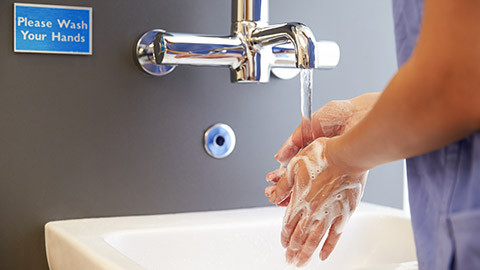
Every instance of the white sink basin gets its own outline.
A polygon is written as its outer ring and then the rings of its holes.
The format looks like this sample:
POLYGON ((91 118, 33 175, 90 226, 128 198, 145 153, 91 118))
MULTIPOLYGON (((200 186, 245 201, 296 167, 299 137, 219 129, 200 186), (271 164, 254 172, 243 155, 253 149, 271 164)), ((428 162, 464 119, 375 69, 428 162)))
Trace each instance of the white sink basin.
MULTIPOLYGON (((198 269, 295 269, 285 263, 284 251, 280 243, 280 232, 284 208, 268 207, 236 210, 145 216, 86 219, 49 222, 45 227, 47 254, 50 270, 87 270, 107 269, 111 270, 198 269)), ((363 203, 350 220, 336 249, 329 259, 323 263, 318 259, 318 249, 311 261, 304 269, 417 269, 414 242, 409 218, 400 210, 363 203)))

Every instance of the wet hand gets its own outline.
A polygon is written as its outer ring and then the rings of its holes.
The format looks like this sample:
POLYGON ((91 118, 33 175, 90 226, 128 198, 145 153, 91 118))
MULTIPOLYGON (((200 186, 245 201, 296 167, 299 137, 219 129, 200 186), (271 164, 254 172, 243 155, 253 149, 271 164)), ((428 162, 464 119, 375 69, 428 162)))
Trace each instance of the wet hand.
MULTIPOLYGON (((311 122, 313 139, 321 137, 332 137, 340 135, 357 121, 355 121, 358 117, 353 117, 354 105, 351 101, 331 101, 325 105, 325 106, 313 113, 311 122)), ((265 189, 265 195, 269 197, 275 191, 277 183, 286 170, 285 166, 299 151, 302 147, 303 142, 301 126, 300 125, 285 142, 275 156, 275 159, 281 164, 280 168, 267 174, 266 178, 267 182, 274 183, 265 189)), ((288 205, 288 198, 277 205, 284 206, 288 205)))
POLYGON ((282 244, 286 249, 287 262, 302 266, 306 264, 320 243, 325 234, 329 232, 319 255, 323 261, 331 254, 339 239, 345 224, 359 203, 365 186, 367 172, 351 172, 346 168, 336 165, 325 150, 327 143, 330 139, 320 138, 315 141, 293 158, 278 181, 275 190, 271 192, 270 202, 277 204, 281 204, 289 200, 288 206, 285 214, 281 237, 282 244))
MULTIPOLYGON (((368 93, 349 100, 339 101, 332 101, 328 103, 320 109, 313 113, 312 118, 312 135, 314 140, 321 137, 325 137, 329 138, 341 135, 357 124, 371 110, 381 93, 368 93)), ((297 154, 302 147, 303 142, 301 128, 300 125, 285 142, 275 156, 275 159, 281 164, 281 168, 267 174, 266 181, 274 184, 265 189, 265 195, 269 197, 276 190, 276 184, 285 171, 284 166, 289 163, 292 158, 297 154)), ((284 206, 288 205, 289 198, 287 198, 278 206, 284 206)))
MULTIPOLYGON (((342 101, 332 101, 313 113, 311 122, 312 128, 312 133, 313 140, 322 137, 332 137, 340 135, 354 124, 353 120, 354 110, 355 112, 354 103, 348 100, 342 101)), ((283 165, 286 165, 299 151, 303 145, 301 124, 285 142, 275 156, 275 159, 283 165)))

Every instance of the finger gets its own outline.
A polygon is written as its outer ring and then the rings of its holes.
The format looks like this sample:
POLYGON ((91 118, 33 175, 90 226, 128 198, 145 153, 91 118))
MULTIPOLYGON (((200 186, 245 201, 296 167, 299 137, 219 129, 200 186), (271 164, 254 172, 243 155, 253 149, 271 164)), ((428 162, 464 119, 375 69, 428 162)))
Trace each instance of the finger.
POLYGON ((286 260, 287 263, 290 264, 294 263, 295 257, 296 259, 296 254, 297 252, 290 249, 287 249, 285 254, 286 260))
POLYGON ((278 182, 281 176, 285 173, 287 169, 285 167, 281 167, 281 168, 275 170, 271 172, 266 175, 266 181, 269 182, 274 182, 274 183, 278 182))
POLYGON ((322 118, 322 114, 324 107, 321 108, 313 113, 312 116, 312 120, 311 124, 313 137, 316 138, 323 137, 327 137, 323 130, 322 125, 323 123, 322 118))
POLYGON ((302 219, 299 221, 291 236, 287 250, 287 262, 292 262, 294 258, 288 257, 291 256, 296 257, 298 252, 301 250, 307 238, 311 228, 311 220, 307 220, 307 218, 304 218, 302 214, 301 215, 302 219))
POLYGON ((329 114, 328 110, 329 110, 328 106, 325 106, 313 113, 312 118, 312 132, 315 138, 322 137, 332 137, 336 135, 340 135, 341 134, 336 134, 332 128, 330 127, 337 126, 338 126, 336 119, 329 114))
MULTIPOLYGON (((274 185, 268 186, 265 190, 265 196, 270 197, 272 195, 276 188, 276 184, 272 184, 274 185)), ((289 194, 289 196, 279 203, 278 202, 277 206, 284 207, 288 206, 288 205, 290 201, 291 196, 289 194)))
POLYGON ((276 185, 275 191, 271 194, 270 199, 269 199, 271 203, 278 204, 285 200, 285 199, 291 194, 293 185, 293 181, 289 179, 285 173, 279 180, 276 185))
POLYGON ((304 244, 311 229, 311 221, 305 218, 304 219, 302 213, 301 215, 302 219, 299 221, 291 237, 288 248, 289 249, 296 251, 300 251, 300 250, 304 244))
POLYGON ((276 188, 276 184, 272 184, 274 185, 271 185, 265 188, 265 196, 270 197, 275 190, 276 188))
POLYGON ((289 205, 290 200, 291 196, 288 196, 286 199, 281 202, 276 205, 278 206, 285 207, 289 205))
POLYGON ((330 229, 328 236, 324 244, 320 253, 320 259, 323 261, 327 259, 333 251, 339 240, 342 234, 338 228, 342 226, 343 226, 343 216, 341 216, 336 218, 333 224, 330 229))
POLYGON ((283 201, 292 194, 293 187, 295 184, 300 191, 304 190, 310 179, 307 172, 304 161, 300 160, 298 163, 294 164, 292 169, 286 173, 282 175, 280 179, 277 183, 277 186, 274 192, 270 197, 270 202, 277 204, 281 203, 283 201))
POLYGON ((275 156, 275 159, 283 166, 287 164, 299 151, 302 147, 303 142, 302 141, 302 137, 301 126, 299 126, 285 142, 275 156))
POLYGON ((353 115, 351 102, 347 101, 331 101, 317 111, 313 113, 312 118, 312 130, 315 138, 322 137, 332 137, 340 135, 345 132, 345 129, 348 124, 349 120, 353 115))
POLYGON ((289 246, 290 239, 292 234, 298 223, 301 218, 301 212, 303 211, 298 211, 291 214, 291 207, 292 208, 290 204, 287 208, 284 219, 284 222, 281 234, 281 242, 283 247, 286 248, 289 246))
POLYGON ((313 225, 313 229, 308 236, 301 250, 297 254, 297 266, 300 267, 304 265, 308 262, 312 255, 319 245, 326 232, 327 228, 323 219, 322 221, 318 221, 313 225))
POLYGON ((304 191, 307 186, 310 182, 310 177, 306 168, 305 162, 302 160, 300 160, 291 167, 280 179, 277 183, 277 187, 274 192, 270 198, 270 202, 278 204, 285 200, 290 194, 291 196, 294 185, 296 186, 295 188, 300 192, 304 191))

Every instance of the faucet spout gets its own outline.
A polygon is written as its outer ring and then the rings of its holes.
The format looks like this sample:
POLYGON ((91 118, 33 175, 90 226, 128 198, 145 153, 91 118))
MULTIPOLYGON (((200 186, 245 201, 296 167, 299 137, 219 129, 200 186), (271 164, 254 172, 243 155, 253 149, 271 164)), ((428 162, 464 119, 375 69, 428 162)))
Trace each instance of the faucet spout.
POLYGON ((232 0, 232 33, 228 36, 210 36, 193 34, 171 33, 158 29, 145 33, 137 43, 136 54, 140 67, 149 74, 159 76, 167 74, 173 70, 175 66, 182 65, 227 66, 231 68, 231 82, 268 82, 272 68, 280 68, 311 69, 315 68, 328 69, 335 67, 338 63, 339 57, 339 48, 336 43, 323 41, 318 44, 310 28, 301 23, 295 22, 271 25, 268 24, 268 0, 232 0))
POLYGON ((255 29, 252 34, 252 41, 256 47, 263 47, 271 45, 275 46, 292 43, 295 53, 296 63, 294 67, 306 69, 317 68, 316 53, 316 41, 312 31, 306 26, 300 23, 294 22, 269 26, 267 27, 255 29))
POLYGON ((154 50, 154 58, 157 65, 194 65, 217 66, 236 66, 243 58, 245 51, 242 42, 235 36, 209 36, 193 34, 158 32, 155 37, 153 42, 154 50))

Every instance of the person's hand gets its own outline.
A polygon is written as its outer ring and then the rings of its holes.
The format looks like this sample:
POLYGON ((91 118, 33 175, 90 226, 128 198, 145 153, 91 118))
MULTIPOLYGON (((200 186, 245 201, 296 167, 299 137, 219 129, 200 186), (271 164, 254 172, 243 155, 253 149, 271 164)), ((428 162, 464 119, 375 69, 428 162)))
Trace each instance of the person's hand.
POLYGON ((283 246, 287 249, 286 254, 287 262, 302 266, 306 264, 328 230, 329 232, 320 253, 320 257, 323 261, 331 254, 339 239, 345 224, 358 205, 362 196, 366 180, 367 172, 352 172, 344 166, 340 166, 334 162, 327 151, 327 143, 333 139, 319 138, 313 142, 292 159, 279 180, 276 188, 270 198, 271 203, 280 204, 288 199, 289 203, 284 218, 281 240, 283 246))
MULTIPOLYGON (((357 122, 353 118, 353 105, 351 101, 346 100, 344 101, 332 101, 313 113, 312 117, 311 126, 313 140, 320 137, 333 137, 341 134, 357 122)), ((300 125, 285 142, 275 156, 275 159, 281 164, 280 168, 268 173, 266 177, 267 182, 274 183, 265 189, 265 195, 270 196, 274 191, 277 183, 286 170, 285 166, 299 151, 303 146, 302 130, 300 125)), ((288 199, 282 202, 279 206, 284 206, 288 205, 288 199)))
MULTIPOLYGON (((312 128, 312 135, 314 140, 321 137, 332 137, 340 135, 347 131, 358 123, 370 110, 378 99, 380 93, 369 93, 354 98, 350 100, 338 101, 332 101, 313 113, 311 122, 312 128)), ((275 159, 281 164, 280 168, 267 174, 266 181, 274 184, 265 189, 265 195, 270 196, 274 191, 277 183, 286 170, 284 167, 299 151, 303 146, 301 127, 300 125, 285 142, 275 156, 275 159)), ((278 206, 284 206, 288 205, 288 197, 278 206)))

